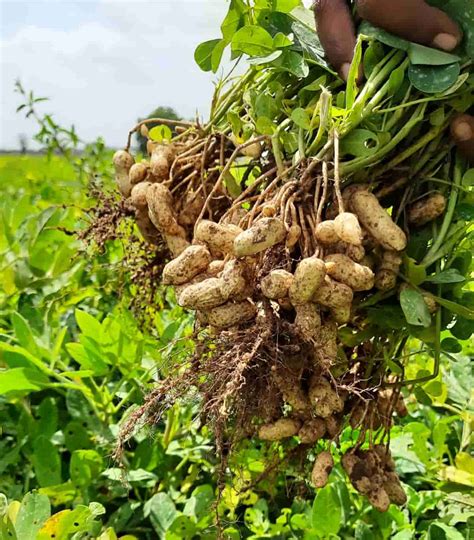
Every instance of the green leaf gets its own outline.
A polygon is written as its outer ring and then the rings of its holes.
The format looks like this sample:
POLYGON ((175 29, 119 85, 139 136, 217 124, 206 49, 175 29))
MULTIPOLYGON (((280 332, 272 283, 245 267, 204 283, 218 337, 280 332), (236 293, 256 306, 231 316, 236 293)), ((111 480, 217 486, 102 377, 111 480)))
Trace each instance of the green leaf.
POLYGON ((172 130, 168 126, 164 125, 159 125, 152 127, 149 131, 149 138, 154 141, 160 143, 164 141, 168 141, 172 139, 173 135, 172 130))
POLYGON ((410 64, 408 71, 409 78, 414 87, 425 93, 438 93, 443 92, 450 88, 456 81, 460 73, 460 67, 459 62, 444 66, 423 66, 410 64))
POLYGON ((376 27, 367 21, 364 20, 360 25, 358 32, 366 36, 371 37, 379 41, 384 44, 394 48, 403 50, 408 51, 410 44, 410 42, 392 34, 380 28, 376 27))
POLYGON ((178 538, 188 540, 194 537, 198 531, 196 526, 193 522, 188 516, 182 515, 178 515, 174 520, 170 526, 168 530, 169 531, 177 535, 178 538))
POLYGON ((378 63, 384 58, 385 54, 383 45, 378 41, 371 41, 365 51, 363 61, 364 74, 366 78, 368 78, 378 63))
POLYGON ((465 340, 469 339, 474 332, 474 320, 468 320, 462 317, 458 317, 456 322, 454 326, 450 330, 451 334, 456 338, 461 340, 465 340))
POLYGON ((67 509, 57 513, 50 517, 44 524, 38 535, 36 540, 68 540, 74 535, 83 532, 90 531, 93 524, 94 515, 89 507, 82 505, 78 505, 73 510, 67 509))
POLYGON ((34 336, 29 324, 27 320, 18 313, 14 312, 11 317, 11 320, 15 335, 20 345, 26 349, 30 351, 35 355, 39 356, 39 350, 34 336))
POLYGON ((209 512, 215 497, 213 487, 207 484, 196 487, 191 494, 191 497, 187 500, 183 510, 184 514, 191 517, 195 517, 198 521, 205 517, 209 512))
POLYGON ((427 306, 421 293, 414 289, 406 288, 401 291, 400 296, 400 303, 406 319, 409 324, 417 326, 429 327, 431 323, 431 317, 427 306))
POLYGON ((297 42, 312 61, 316 63, 316 64, 333 73, 334 72, 326 60, 324 50, 321 44, 315 29, 309 27, 297 20, 293 22, 291 27, 297 42))
POLYGON ((47 437, 51 437, 58 429, 58 410, 55 399, 52 397, 45 397, 40 404, 37 410, 37 414, 39 418, 38 423, 38 433, 43 435, 47 437))
POLYGON ((300 0, 273 0, 273 7, 274 11, 285 13, 289 13, 296 7, 300 5, 300 0))
POLYGON ((435 66, 444 65, 455 63, 461 60, 459 56, 436 49, 428 47, 415 43, 410 43, 408 49, 408 56, 412 64, 416 65, 420 64, 425 65, 431 65, 435 66))
POLYGON ((456 353, 460 353, 462 351, 462 347, 461 345, 456 339, 447 337, 441 341, 441 349, 444 351, 456 354, 456 353))
POLYGON ((283 52, 282 50, 277 50, 266 56, 262 57, 253 57, 248 59, 247 61, 249 65, 261 65, 270 63, 280 57, 283 52))
POLYGON ((456 206, 456 214, 462 219, 467 221, 471 221, 474 220, 474 205, 472 204, 466 203, 462 203, 456 206))
POLYGON ((278 32, 274 37, 273 39, 273 43, 275 48, 284 48, 292 45, 292 41, 284 34, 282 32, 278 32))
POLYGON ((429 277, 425 279, 425 282, 429 282, 438 284, 447 283, 459 283, 465 281, 465 277, 461 275, 457 269, 453 268, 446 270, 442 271, 437 274, 433 276, 429 276, 429 277))
POLYGON ((88 432, 86 428, 82 422, 76 420, 72 420, 65 425, 63 429, 64 439, 64 443, 67 449, 71 452, 80 449, 86 449, 91 447, 91 441, 88 432))
POLYGON ((263 116, 258 118, 257 117, 256 125, 256 129, 259 134, 266 135, 271 135, 273 134, 275 130, 275 126, 272 121, 268 118, 263 116))
POLYGON ((52 444, 50 440, 41 435, 36 438, 33 444, 33 448, 34 454, 32 459, 37 480, 40 486, 49 486, 61 483, 61 462, 58 450, 56 446, 52 444))
POLYGON ((362 59, 362 40, 358 37, 354 52, 354 53, 350 67, 346 84, 345 99, 345 107, 348 111, 353 107, 358 91, 358 86, 357 82, 359 77, 360 66, 362 59))
POLYGON ((474 186, 474 168, 471 168, 464 173, 462 180, 462 185, 465 186, 469 187, 470 186, 474 186))
POLYGON ((271 53, 274 49, 272 36, 262 27, 254 25, 247 25, 238 30, 232 38, 232 51, 244 53, 250 56, 265 56, 271 53))
POLYGON ((296 52, 291 50, 285 49, 281 55, 273 63, 273 65, 289 72, 299 78, 304 78, 308 76, 309 72, 309 67, 302 55, 296 52))
POLYGON ((82 333, 88 337, 98 341, 99 337, 101 334, 101 326, 100 322, 87 312, 77 309, 76 308, 75 315, 76 321, 82 333))
POLYGON ((216 73, 220 65, 222 59, 223 53, 227 45, 227 43, 223 40, 221 40, 215 47, 212 53, 211 58, 211 68, 213 73, 216 73))
POLYGON ((167 531, 175 519, 178 514, 174 503, 168 494, 164 493, 157 493, 150 498, 145 504, 144 509, 145 516, 149 515, 153 525, 157 533, 160 534, 164 531, 167 531))
POLYGON ((380 147, 377 135, 373 132, 366 129, 354 129, 346 136, 341 141, 340 147, 343 154, 349 154, 358 157, 367 156, 375 152, 380 147))
POLYGON ((474 320, 474 310, 470 308, 452 301, 433 295, 432 295, 434 300, 439 304, 444 307, 448 309, 448 310, 469 320, 474 320))
POLYGON ((32 492, 26 494, 21 503, 15 523, 16 536, 22 540, 36 540, 37 534, 45 521, 49 518, 51 511, 50 503, 48 497, 37 492, 32 492))
POLYGON ((102 459, 98 452, 91 450, 80 449, 73 452, 71 457, 69 469, 70 471, 70 478, 73 484, 84 489, 95 482, 102 469, 102 459))
POLYGON ((311 120, 308 114, 305 109, 301 108, 295 108, 291 114, 291 118, 295 124, 305 130, 310 131, 311 129, 311 120))
POLYGON ((6 394, 10 392, 28 392, 40 390, 50 382, 46 377, 36 370, 28 368, 13 368, 4 371, 0 371, 0 394, 6 394))
POLYGON ((337 534, 342 524, 342 513, 340 504, 336 494, 330 483, 323 488, 319 490, 314 501, 312 509, 312 525, 320 537, 326 538, 337 534))
POLYGON ((212 54, 215 47, 222 41, 219 39, 212 39, 204 42, 198 45, 194 53, 194 58, 199 67, 204 71, 212 71, 212 54))
POLYGON ((230 43, 234 34, 240 27, 243 19, 241 11, 237 2, 232 1, 226 16, 223 21, 221 25, 221 29, 222 35, 226 43, 230 43))
POLYGON ((459 532, 456 528, 449 525, 441 521, 435 521, 430 524, 428 531, 427 540, 465 540, 465 536, 459 532))

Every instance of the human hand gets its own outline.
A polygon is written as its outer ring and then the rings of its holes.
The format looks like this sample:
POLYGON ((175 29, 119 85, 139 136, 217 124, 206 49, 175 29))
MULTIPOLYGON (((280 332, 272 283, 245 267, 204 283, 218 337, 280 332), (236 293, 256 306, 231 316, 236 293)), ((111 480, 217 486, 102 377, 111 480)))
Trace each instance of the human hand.
MULTIPOLYGON (((358 0, 356 3, 358 15, 374 25, 408 40, 447 51, 451 51, 458 45, 462 38, 461 30, 455 22, 442 11, 429 5, 423 0, 358 0)), ((315 9, 316 22, 321 43, 330 62, 344 80, 347 79, 356 41, 355 27, 346 0, 316 0, 315 9)), ((455 118, 451 125, 451 136, 461 151, 470 161, 474 163, 474 117, 464 114, 455 118)))

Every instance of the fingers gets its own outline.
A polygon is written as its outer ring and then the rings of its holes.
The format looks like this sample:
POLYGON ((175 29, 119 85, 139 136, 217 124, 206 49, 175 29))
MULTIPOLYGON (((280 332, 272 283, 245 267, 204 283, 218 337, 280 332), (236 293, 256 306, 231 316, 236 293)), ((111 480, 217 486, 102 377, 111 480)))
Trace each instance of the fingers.
POLYGON ((315 9, 316 23, 320 40, 330 64, 335 68, 343 79, 347 80, 348 73, 353 56, 356 41, 354 24, 347 3, 343 0, 316 0, 315 9))
POLYGON ((459 43, 462 37, 462 33, 456 23, 449 18, 443 11, 430 6, 423 0, 357 0, 357 7, 359 15, 373 24, 382 28, 407 40, 449 51, 453 50, 459 43))
POLYGON ((455 118, 451 124, 451 134, 454 141, 460 150, 469 161, 470 163, 474 164, 474 117, 466 114, 463 114, 455 118))

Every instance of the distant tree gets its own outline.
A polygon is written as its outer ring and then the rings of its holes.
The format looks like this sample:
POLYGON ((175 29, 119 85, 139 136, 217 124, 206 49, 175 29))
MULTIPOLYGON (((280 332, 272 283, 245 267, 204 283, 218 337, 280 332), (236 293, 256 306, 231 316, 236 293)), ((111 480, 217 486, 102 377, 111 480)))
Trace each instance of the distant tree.
MULTIPOLYGON (((159 106, 150 113, 146 118, 164 118, 162 119, 180 120, 182 119, 174 109, 170 107, 164 106, 159 106)), ((144 154, 146 154, 146 139, 138 132, 134 135, 136 136, 136 140, 140 150, 144 154)), ((152 122, 147 125, 149 129, 160 124, 152 122)), ((139 118, 138 121, 139 122, 145 119, 145 118, 139 118)))

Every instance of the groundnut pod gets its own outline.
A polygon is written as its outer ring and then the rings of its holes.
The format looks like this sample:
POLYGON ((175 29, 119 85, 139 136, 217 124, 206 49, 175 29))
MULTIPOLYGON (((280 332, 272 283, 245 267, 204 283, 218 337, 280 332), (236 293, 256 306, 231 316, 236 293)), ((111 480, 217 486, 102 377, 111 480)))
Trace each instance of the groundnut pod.
POLYGON ((248 270, 244 262, 234 259, 227 262, 220 276, 221 288, 221 293, 225 299, 233 298, 241 294, 246 290, 247 286, 246 273, 247 275, 248 270))
POLYGON ((354 291, 364 291, 372 289, 374 286, 374 274, 371 269, 356 262, 347 256, 342 254, 333 254, 325 257, 326 270, 328 274, 337 281, 348 286, 354 291))
POLYGON ((209 251, 204 246, 198 245, 191 245, 184 250, 180 255, 164 266, 163 273, 163 283, 177 285, 186 283, 200 273, 205 271, 211 261, 211 257, 209 251))
POLYGON ((148 187, 146 195, 148 206, 150 219, 160 232, 176 236, 186 236, 184 229, 178 224, 175 215, 173 205, 173 198, 168 188, 162 184, 155 183, 148 187))
POLYGON ((328 451, 322 451, 317 456, 313 467, 311 476, 311 480, 313 484, 316 488, 320 488, 324 487, 327 483, 331 472, 334 466, 334 461, 330 452, 328 451))
POLYGON ((264 424, 259 428, 258 435, 260 439, 270 441, 276 441, 296 435, 301 427, 301 420, 290 418, 281 418, 274 423, 264 424))
POLYGON ((208 278, 201 282, 187 286, 184 289, 179 296, 178 300, 178 304, 182 307, 191 309, 206 310, 216 307, 224 303, 226 299, 221 291, 222 287, 222 282, 220 278, 208 278))
POLYGON ((129 178, 130 182, 133 186, 146 180, 149 172, 149 165, 143 162, 134 163, 130 169, 129 174, 129 178))
POLYGON ((207 312, 207 319, 209 324, 214 327, 224 329, 247 322, 256 316, 256 308, 254 304, 247 300, 239 302, 228 302, 207 312))
POLYGON ((326 220, 318 224, 315 231, 316 238, 321 244, 328 245, 335 244, 339 242, 340 238, 336 232, 334 220, 326 220))
POLYGON ((140 231, 142 236, 146 242, 157 245, 161 242, 162 236, 153 224, 149 218, 146 197, 146 192, 150 184, 146 181, 136 185, 132 188, 130 200, 135 209, 135 215, 136 223, 140 231))
POLYGON ((212 253, 221 254, 231 254, 233 251, 234 241, 237 236, 242 233, 242 229, 235 225, 224 223, 217 223, 207 220, 201 220, 196 228, 194 238, 197 241, 203 242, 207 244, 212 253))
POLYGON ((221 271, 222 272, 225 266, 225 261, 223 260, 217 259, 219 260, 213 260, 209 265, 207 271, 210 275, 214 277, 218 275, 221 271))
POLYGON ((415 226, 421 226, 436 219, 444 213, 447 202, 445 197, 440 193, 433 193, 429 195, 411 205, 408 210, 408 221, 415 226))
POLYGON ((326 273, 326 267, 324 261, 314 257, 310 257, 301 260, 298 264, 294 274, 294 279, 289 290, 289 296, 293 305, 308 303, 315 293, 318 287, 323 283, 326 273))
POLYGON ((302 231, 300 226, 296 224, 292 224, 289 228, 288 231, 285 244, 287 248, 287 249, 291 250, 297 243, 301 236, 302 231))
POLYGON ((397 251, 401 251, 405 249, 407 242, 406 236, 402 229, 395 224, 388 213, 380 204, 375 196, 371 193, 364 191, 356 191, 351 198, 351 205, 360 222, 383 248, 397 251))
POLYGON ((294 279, 292 274, 282 269, 276 269, 278 270, 273 270, 266 276, 262 280, 260 284, 262 294, 269 299, 278 300, 287 297, 289 289, 294 279))
POLYGON ((375 287, 380 290, 385 291, 393 289, 396 285, 399 268, 402 262, 402 258, 398 252, 391 250, 385 250, 382 255, 382 259, 377 269, 375 276, 375 287))
POLYGON ((125 197, 129 197, 131 192, 132 186, 129 177, 129 173, 130 169, 134 163, 134 158, 130 153, 124 150, 118 150, 114 155, 112 159, 115 171, 115 179, 121 194, 125 197))
POLYGON ((305 422, 298 433, 301 443, 306 444, 314 444, 319 440, 323 438, 326 432, 326 424, 324 420, 320 418, 314 418, 305 422))
POLYGON ((374 508, 381 512, 386 512, 390 505, 390 499, 386 491, 383 487, 379 487, 371 490, 367 494, 367 498, 374 508))
POLYGON ((383 488, 387 494, 391 502, 395 504, 400 506, 404 505, 407 501, 407 496, 402 487, 399 480, 398 475, 394 472, 386 472, 383 484, 383 488))
POLYGON ((194 225, 201 212, 204 202, 204 197, 198 192, 191 191, 187 193, 178 216, 178 220, 179 224, 185 226, 189 226, 194 225))
POLYGON ((156 146, 152 149, 150 160, 151 173, 156 177, 158 181, 162 181, 168 179, 169 172, 175 156, 175 149, 170 145, 165 145, 161 144, 156 146))
POLYGON ((357 216, 349 212, 341 212, 334 220, 334 228, 337 235, 341 240, 349 244, 359 246, 362 244, 362 231, 357 216))
POLYGON ((235 239, 233 244, 235 256, 239 257, 250 256, 261 252, 283 241, 286 236, 286 230, 282 221, 277 218, 263 218, 256 222, 248 229, 239 234, 235 239))
POLYGON ((304 340, 308 341, 311 340, 317 341, 320 335, 321 319, 318 306, 313 303, 307 303, 305 304, 297 304, 295 307, 296 312, 295 325, 304 340))
POLYGON ((311 403, 314 409, 316 415, 322 418, 327 418, 333 414, 342 412, 345 403, 332 387, 328 381, 322 377, 314 376, 311 379, 308 394, 311 403))
POLYGON ((337 325, 335 320, 327 320, 319 327, 319 335, 317 341, 317 346, 315 349, 315 357, 317 365, 326 368, 328 368, 336 362, 338 349, 337 344, 337 325))
POLYGON ((328 276, 326 276, 323 283, 318 288, 313 296, 312 301, 313 301, 329 308, 337 308, 342 306, 346 306, 352 302, 353 298, 353 292, 351 288, 346 285, 335 281, 328 276))

